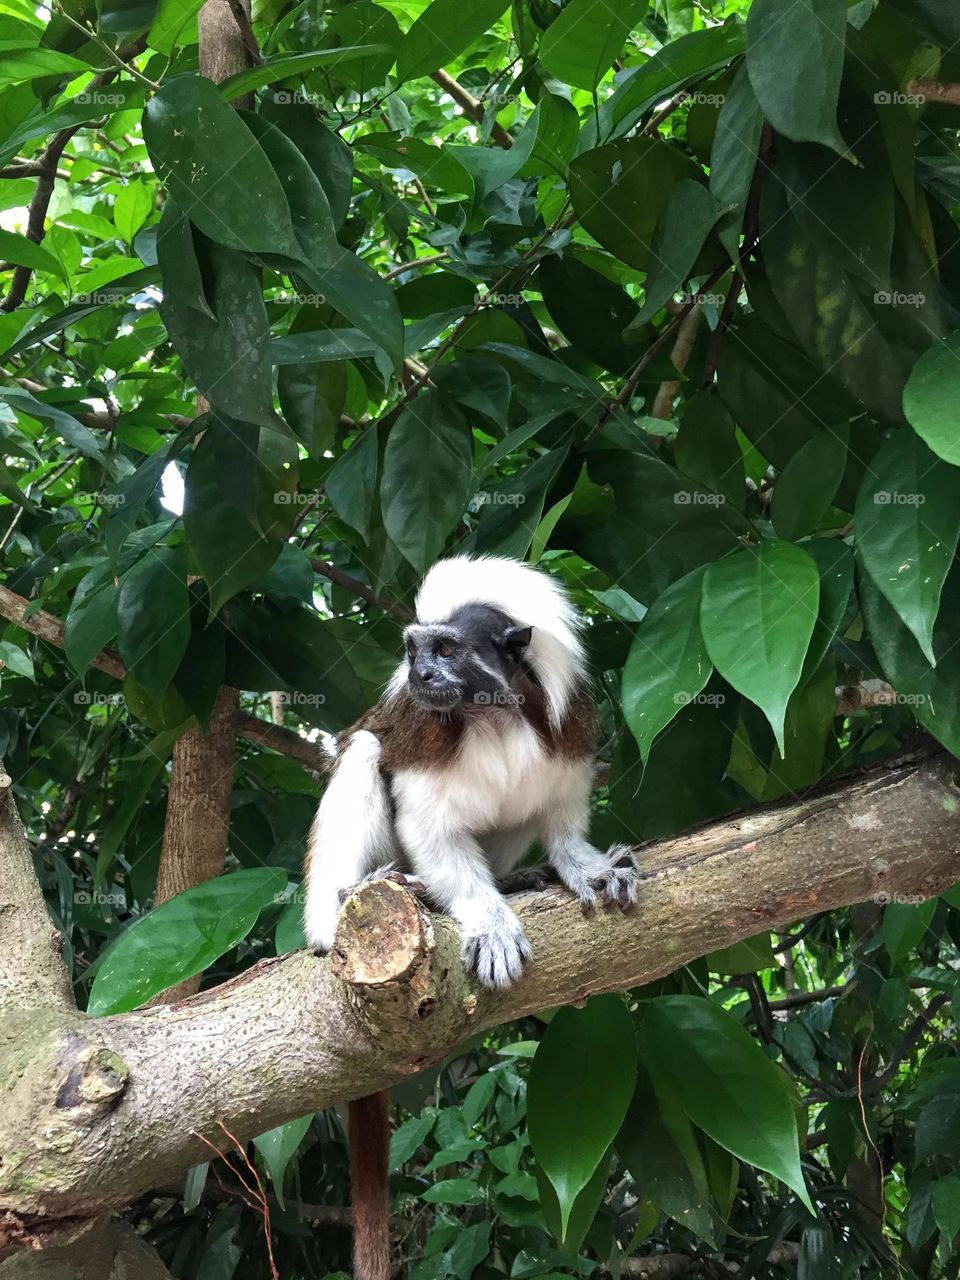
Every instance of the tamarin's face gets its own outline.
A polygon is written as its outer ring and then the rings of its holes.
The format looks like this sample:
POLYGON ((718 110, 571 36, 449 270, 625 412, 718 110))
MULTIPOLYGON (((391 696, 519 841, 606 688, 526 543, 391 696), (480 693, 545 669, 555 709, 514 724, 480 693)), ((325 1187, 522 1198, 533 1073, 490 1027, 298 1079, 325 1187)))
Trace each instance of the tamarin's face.
POLYGON ((404 631, 409 665, 408 687, 413 698, 423 708, 438 711, 510 705, 515 701, 512 689, 515 678, 524 667, 524 655, 531 636, 531 627, 520 626, 500 610, 481 604, 470 604, 460 608, 442 623, 413 624, 404 631))

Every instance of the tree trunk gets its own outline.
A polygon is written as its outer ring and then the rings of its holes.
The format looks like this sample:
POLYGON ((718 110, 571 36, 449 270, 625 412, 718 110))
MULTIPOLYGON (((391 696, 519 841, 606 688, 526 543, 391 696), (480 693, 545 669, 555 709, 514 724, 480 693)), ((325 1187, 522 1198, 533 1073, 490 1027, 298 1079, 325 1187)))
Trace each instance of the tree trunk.
MULTIPOLYGON (((155 895, 156 905, 223 872, 226 855, 239 707, 239 691, 225 686, 220 690, 206 734, 198 726, 179 737, 174 748, 163 841, 155 895)), ((217 83, 251 66, 255 50, 250 24, 250 0, 206 0, 198 15, 200 73, 217 83)), ((184 998, 199 990, 200 976, 196 976, 161 994, 164 1001, 184 998)), ((210 405, 198 396, 198 412, 206 412, 210 405)), ((245 99, 237 105, 253 105, 245 99)))

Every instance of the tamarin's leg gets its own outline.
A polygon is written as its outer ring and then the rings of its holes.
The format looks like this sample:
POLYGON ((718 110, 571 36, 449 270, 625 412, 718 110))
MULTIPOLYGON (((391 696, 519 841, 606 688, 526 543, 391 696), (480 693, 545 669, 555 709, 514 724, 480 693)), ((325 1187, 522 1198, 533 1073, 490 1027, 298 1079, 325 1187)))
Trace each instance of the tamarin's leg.
POLYGON ((543 818, 542 838, 551 864, 564 885, 576 895, 585 910, 603 903, 628 908, 636 902, 638 887, 637 871, 629 846, 615 845, 605 852, 598 851, 587 839, 590 815, 589 799, 593 775, 592 763, 585 762, 575 772, 569 783, 543 818))
POLYGON ((355 733, 339 756, 311 828, 306 859, 306 899, 304 915, 304 929, 308 944, 314 949, 326 951, 332 946, 342 892, 350 889, 375 867, 390 862, 395 855, 390 804, 385 783, 379 772, 380 742, 371 732, 361 729, 355 733))
POLYGON ((430 900, 453 918, 461 929, 463 960, 487 987, 506 987, 518 979, 531 950, 519 919, 498 890, 484 851, 474 836, 438 804, 419 803, 416 782, 395 775, 395 793, 398 799, 397 832, 413 869, 426 888, 430 900))

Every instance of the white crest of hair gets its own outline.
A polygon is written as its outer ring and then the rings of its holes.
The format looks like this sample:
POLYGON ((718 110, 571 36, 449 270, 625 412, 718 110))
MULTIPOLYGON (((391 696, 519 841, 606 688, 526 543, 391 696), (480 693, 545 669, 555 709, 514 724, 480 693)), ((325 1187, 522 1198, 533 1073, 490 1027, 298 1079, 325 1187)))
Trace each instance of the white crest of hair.
POLYGON ((545 572, 511 558, 458 556, 436 562, 423 580, 416 599, 417 620, 422 624, 443 623, 463 605, 478 603, 489 605, 508 615, 516 624, 533 628, 525 658, 544 692, 548 716, 554 727, 561 723, 585 669, 585 656, 579 633, 583 622, 560 584, 545 572))

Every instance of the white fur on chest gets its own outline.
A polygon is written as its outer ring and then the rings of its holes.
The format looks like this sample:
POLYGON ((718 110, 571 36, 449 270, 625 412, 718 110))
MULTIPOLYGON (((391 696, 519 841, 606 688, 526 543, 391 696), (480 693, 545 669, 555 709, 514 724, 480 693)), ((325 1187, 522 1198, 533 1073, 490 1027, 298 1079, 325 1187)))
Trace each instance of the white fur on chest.
POLYGON ((570 763, 547 754, 536 731, 519 716, 493 714, 478 719, 467 729, 455 757, 438 770, 400 770, 394 777, 394 792, 401 806, 432 810, 432 821, 464 827, 478 835, 496 829, 517 827, 544 813, 560 792, 570 772, 570 763))

